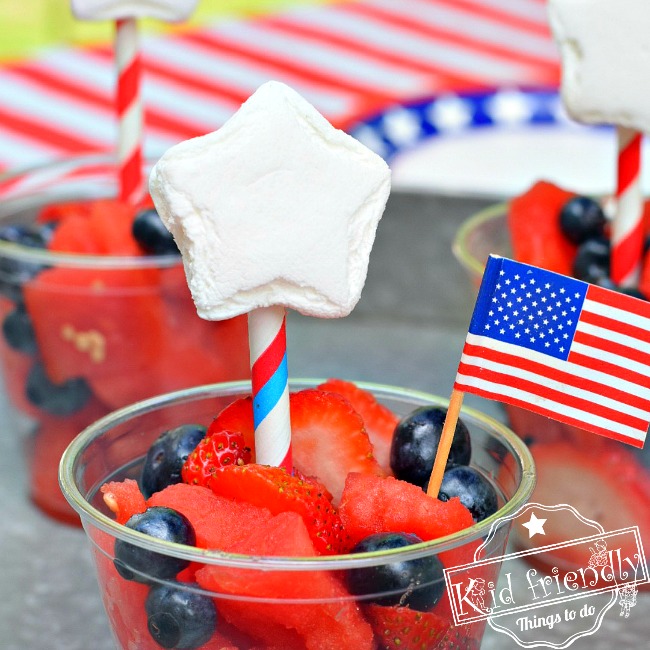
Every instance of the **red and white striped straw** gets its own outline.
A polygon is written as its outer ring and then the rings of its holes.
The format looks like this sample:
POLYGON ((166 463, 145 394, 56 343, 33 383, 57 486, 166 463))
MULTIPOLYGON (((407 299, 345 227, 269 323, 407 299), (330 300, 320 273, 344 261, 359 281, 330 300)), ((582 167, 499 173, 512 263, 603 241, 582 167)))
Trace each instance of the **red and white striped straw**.
POLYGON ((118 170, 119 198, 133 205, 139 204, 145 193, 145 184, 142 164, 143 112, 140 89, 141 81, 141 61, 137 20, 133 18, 116 19, 115 46, 115 58, 117 69, 117 82, 116 105, 118 121, 118 170))
POLYGON ((618 145, 616 210, 612 226, 612 234, 611 267, 610 272, 612 280, 618 285, 624 287, 637 287, 642 264, 644 235, 643 228, 643 200, 640 175, 641 165, 641 149, 642 133, 625 127, 617 127, 617 141, 618 145))
POLYGON ((286 309, 280 305, 251 310, 248 316, 250 359, 251 363, 256 462, 260 464, 283 467, 290 473, 292 472, 291 441, 286 334, 286 309))

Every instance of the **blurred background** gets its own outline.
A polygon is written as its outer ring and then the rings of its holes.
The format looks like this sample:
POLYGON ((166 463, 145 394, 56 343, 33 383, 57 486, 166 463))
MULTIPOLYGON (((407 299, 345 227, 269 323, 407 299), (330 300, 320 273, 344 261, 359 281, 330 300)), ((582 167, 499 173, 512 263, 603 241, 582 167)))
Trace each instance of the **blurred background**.
MULTIPOLYGON (((175 142, 216 130, 263 81, 272 78, 289 83, 339 128, 347 130, 387 160, 393 169, 395 188, 412 191, 499 198, 519 193, 540 177, 589 193, 608 193, 613 189, 615 148, 610 128, 585 128, 567 119, 558 97, 559 55, 549 31, 545 0, 201 0, 189 21, 174 25, 142 20, 143 98, 145 109, 145 153, 155 158, 175 142)), ((112 151, 116 140, 114 110, 115 74, 112 61, 113 25, 109 22, 81 22, 72 17, 69 0, 4 0, 0 4, 0 170, 27 166, 79 153, 112 151)))
MULTIPOLYGON (((559 59, 547 25, 546 0, 202 0, 188 22, 174 25, 142 20, 143 98, 145 109, 145 151, 154 158, 176 142, 217 129, 262 82, 271 78, 286 82, 303 95, 335 125, 349 131, 391 163, 397 188, 450 194, 504 196, 521 191, 536 177, 567 178, 566 151, 574 149, 582 131, 567 120, 558 101, 559 59), (561 128, 561 139, 548 138, 561 128), (531 151, 536 152, 531 170, 531 151)), ((68 0, 4 0, 0 5, 0 169, 23 167, 79 153, 113 150, 116 140, 114 110, 115 73, 112 60, 113 25, 109 22, 82 22, 73 18, 68 0)), ((603 160, 604 173, 591 169, 586 179, 593 185, 609 181, 610 155, 588 151, 584 159, 603 160)))

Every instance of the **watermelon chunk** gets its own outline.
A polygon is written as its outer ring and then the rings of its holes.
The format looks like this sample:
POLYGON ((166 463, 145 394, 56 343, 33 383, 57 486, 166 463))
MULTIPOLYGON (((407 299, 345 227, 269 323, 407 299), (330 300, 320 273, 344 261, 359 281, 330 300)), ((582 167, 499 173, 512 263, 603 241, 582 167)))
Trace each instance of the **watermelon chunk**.
POLYGON ((513 249, 513 258, 521 262, 536 266, 565 275, 572 275, 572 267, 577 247, 566 238, 560 228, 559 213, 565 202, 576 195, 547 181, 538 181, 526 192, 510 201, 507 218, 513 249))
POLYGON ((457 532, 474 524, 471 514, 456 497, 444 502, 431 498, 418 486, 390 477, 380 477, 367 474, 349 473, 338 510, 345 528, 354 545, 370 534, 385 532, 401 532, 412 533, 427 541, 457 532))
POLYGON ((67 447, 77 434, 92 422, 105 415, 108 411, 105 405, 93 397, 80 411, 69 416, 57 416, 39 412, 40 422, 38 428, 28 443, 29 453, 29 486, 31 499, 47 514, 62 522, 79 526, 79 517, 69 504, 61 492, 58 481, 58 467, 60 458, 67 447))
POLYGON ((45 270, 24 286, 25 303, 32 320, 38 344, 49 376, 57 383, 83 375, 95 389, 94 381, 122 383, 139 382, 146 376, 150 361, 159 355, 163 336, 162 300, 146 277, 135 271, 90 270, 60 267, 45 270))
MULTIPOLYGON (((4 336, 0 335, 0 369, 2 373, 3 385, 10 402, 14 408, 26 415, 37 418, 41 412, 26 398, 25 387, 28 375, 34 363, 33 357, 11 347, 4 336)), ((15 309, 15 303, 0 295, 0 323, 4 322, 7 315, 15 309)))
POLYGON ((158 506, 165 506, 176 510, 187 517, 193 525, 196 535, 196 543, 198 547, 209 549, 230 550, 250 535, 251 530, 269 521, 272 516, 269 510, 243 502, 237 502, 217 495, 208 488, 180 483, 170 486, 159 492, 152 495, 147 502, 147 507, 158 506))
POLYGON ((136 211, 130 204, 114 199, 103 199, 63 206, 60 211, 49 210, 50 218, 60 216, 59 223, 53 234, 48 246, 49 250, 57 252, 102 255, 139 256, 144 254, 132 234, 132 225, 136 211))
POLYGON ((140 490, 137 481, 130 479, 126 479, 120 482, 117 481, 109 482, 101 486, 100 491, 102 492, 104 501, 109 508, 113 512, 118 523, 125 524, 133 515, 141 513, 146 509, 145 499, 140 490))
MULTIPOLYGON (((201 587, 225 594, 231 594, 253 599, 249 601, 226 600, 230 621, 236 624, 237 616, 241 616, 240 624, 245 625, 253 617, 269 622, 276 634, 279 625, 298 634, 308 650, 337 650, 341 648, 370 649, 374 647, 372 630, 361 614, 357 605, 337 579, 325 571, 311 571, 305 577, 295 572, 266 571, 231 569, 206 565, 197 571, 196 577, 201 587), (294 599, 324 600, 319 603, 296 604, 294 599), (285 605, 282 600, 294 601, 285 605)), ((252 555, 313 557, 317 554, 301 516, 290 511, 280 514, 253 530, 249 537, 233 547, 232 551, 252 555)), ((256 631, 265 635, 259 640, 267 644, 294 649, 303 647, 286 639, 279 645, 276 638, 268 638, 263 628, 256 631)))

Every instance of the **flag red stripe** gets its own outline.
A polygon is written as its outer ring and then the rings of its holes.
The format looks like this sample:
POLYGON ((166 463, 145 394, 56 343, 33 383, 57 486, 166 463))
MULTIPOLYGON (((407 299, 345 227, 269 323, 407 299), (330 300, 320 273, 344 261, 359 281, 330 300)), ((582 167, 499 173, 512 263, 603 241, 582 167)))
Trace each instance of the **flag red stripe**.
MULTIPOLYGON (((645 399, 637 395, 633 395, 609 385, 604 385, 595 381, 579 377, 569 372, 558 370, 526 358, 497 351, 487 347, 474 345, 466 343, 463 352, 467 355, 488 360, 497 363, 518 368, 574 387, 580 388, 595 394, 604 395, 643 410, 650 411, 650 399, 645 399)), ((514 377, 511 381, 518 381, 514 377)))
MULTIPOLYGON (((570 362, 583 367, 605 373, 615 378, 623 380, 641 386, 648 387, 648 375, 629 370, 618 365, 598 359, 593 358, 588 355, 571 350, 568 360, 570 362)), ((625 401, 630 401, 628 396, 625 401)))
MULTIPOLYGON (((619 309, 627 312, 631 312, 640 316, 650 319, 650 302, 642 300, 632 297, 620 292, 608 290, 598 286, 590 284, 587 291, 587 298, 601 304, 619 309)), ((615 321, 617 330, 619 326, 619 321, 615 321)), ((642 338, 647 339, 647 333, 642 338)))
MULTIPOLYGON (((558 413, 553 410, 546 409, 539 407, 532 408, 530 402, 518 399, 513 399, 509 397, 506 401, 500 393, 489 391, 472 386, 468 386, 459 381, 455 381, 454 388, 460 391, 467 392, 496 401, 503 401, 516 406, 539 413, 552 419, 558 420, 558 413)), ((582 421, 562 414, 562 422, 578 428, 586 430, 599 435, 626 443, 638 448, 643 448, 643 441, 618 434, 610 430, 591 425, 587 425, 582 421)))
MULTIPOLYGON (((614 318, 588 311, 583 308, 579 321, 586 323, 611 331, 628 336, 643 342, 647 342, 650 338, 648 334, 648 330, 614 318)), ((608 342, 608 339, 602 339, 604 342, 608 342)))
POLYGON ((648 421, 630 415, 621 411, 604 406, 592 400, 577 397, 554 389, 548 388, 539 382, 532 381, 513 376, 507 373, 501 372, 462 363, 459 366, 459 373, 479 378, 501 386, 510 386, 540 397, 566 406, 570 406, 639 430, 646 430, 648 426, 648 421))
POLYGON ((590 347, 606 351, 636 362, 644 364, 650 369, 650 354, 629 346, 602 338, 602 337, 586 333, 581 331, 577 331, 574 338, 574 342, 581 343, 590 347))

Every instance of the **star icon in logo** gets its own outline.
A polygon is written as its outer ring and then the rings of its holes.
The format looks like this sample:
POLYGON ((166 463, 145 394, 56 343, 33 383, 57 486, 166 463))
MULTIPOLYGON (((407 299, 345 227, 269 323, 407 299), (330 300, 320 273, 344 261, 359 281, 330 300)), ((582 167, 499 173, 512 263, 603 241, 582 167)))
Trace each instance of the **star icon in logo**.
POLYGON ((543 527, 547 520, 548 519, 541 519, 536 516, 535 513, 531 513, 531 516, 528 522, 521 525, 528 529, 530 538, 537 534, 544 535, 546 534, 543 527))

